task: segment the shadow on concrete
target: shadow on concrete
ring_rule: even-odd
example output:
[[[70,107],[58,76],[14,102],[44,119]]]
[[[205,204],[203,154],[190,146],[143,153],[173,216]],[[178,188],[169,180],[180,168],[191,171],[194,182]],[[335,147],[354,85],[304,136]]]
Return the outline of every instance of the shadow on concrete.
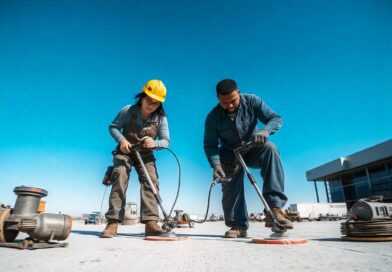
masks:
[[[346,242],[344,241],[340,238],[312,238],[307,240],[312,241],[328,242]]]
[[[252,237],[240,238],[224,238],[223,235],[200,234],[199,234],[175,234],[179,237],[189,237],[190,239],[201,240],[211,241],[212,240],[220,241],[235,242],[249,242]],[[101,233],[102,232],[96,231],[92,231],[75,230],[70,232],[73,233],[83,235],[94,236],[99,237]],[[118,237],[141,238],[144,238],[145,236],[144,232],[140,232],[142,233],[118,233],[117,236]]]
[[[199,240],[212,241],[212,240],[216,241],[233,242],[238,242],[245,243],[249,242],[252,237],[240,238],[225,238],[224,235],[220,235],[204,234],[177,234],[178,236],[189,237],[190,239]]]
[[[214,235],[192,234],[178,234],[174,232],[177,237],[184,237],[195,238],[198,240],[221,240],[222,238],[222,236],[218,235]],[[134,238],[144,238],[146,234],[142,233],[135,234],[129,233],[125,234],[125,233],[123,234],[118,234],[118,236]],[[212,238],[214,238],[216,239],[210,239]],[[219,238],[220,239],[217,239],[215,238]]]
[[[95,236],[99,236],[101,232],[97,231],[86,231],[74,230],[70,232],[72,233],[84,235]]]
[[[70,232],[72,233],[84,235],[93,236],[95,236],[99,237],[101,233],[101,231],[88,231],[78,230],[74,230]],[[142,233],[118,233],[117,236],[122,237],[139,237],[137,238],[143,237],[144,239],[144,232]]]
[[[220,241],[240,242],[247,242],[249,241],[249,237],[245,238],[240,238],[228,239],[223,237],[223,235],[200,234],[186,234],[182,233],[182,234],[175,233],[175,230],[174,232],[177,237],[186,237],[190,239],[198,240],[213,241],[211,240]],[[125,237],[126,236],[136,238],[144,238],[144,233],[139,233],[141,234],[119,234],[117,235]]]
[[[181,236],[194,237],[209,238],[207,237],[214,238],[223,238],[223,236],[222,235],[218,235],[204,234],[178,234],[176,235]]]
[[[118,233],[117,237],[118,236],[125,237],[143,238],[145,237],[145,233],[143,232],[141,233]]]

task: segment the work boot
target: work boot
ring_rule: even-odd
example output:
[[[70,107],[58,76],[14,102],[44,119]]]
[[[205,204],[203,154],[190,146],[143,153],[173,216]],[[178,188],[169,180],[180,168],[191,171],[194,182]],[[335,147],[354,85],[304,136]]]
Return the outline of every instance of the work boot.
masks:
[[[165,233],[167,232],[161,228],[160,227],[157,223],[156,221],[152,220],[151,221],[147,221],[145,225],[145,236],[159,236]]]
[[[247,231],[245,229],[235,228],[237,227],[232,227],[230,230],[226,231],[225,236],[223,237],[228,238],[243,238],[247,237]]]
[[[293,225],[288,216],[279,208],[272,208],[271,210],[277,220],[280,224],[284,225],[286,229],[293,229]],[[265,220],[265,227],[271,228],[272,226],[273,228],[273,221],[271,216],[267,212]]]
[[[108,219],[108,222],[106,227],[103,231],[99,237],[102,238],[112,238],[117,235],[117,233],[118,225],[120,221],[118,220],[112,219]]]

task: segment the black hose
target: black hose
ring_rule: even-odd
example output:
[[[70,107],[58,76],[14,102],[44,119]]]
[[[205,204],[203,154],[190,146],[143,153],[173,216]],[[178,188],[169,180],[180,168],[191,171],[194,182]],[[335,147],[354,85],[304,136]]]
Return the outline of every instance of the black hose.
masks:
[[[156,150],[165,149],[171,152],[171,153],[175,158],[177,162],[178,166],[178,177],[179,175],[178,182],[178,187],[175,199],[168,215],[168,220],[170,217],[172,212],[173,212],[176,202],[177,202],[181,186],[181,166],[178,158],[174,151],[173,151],[169,148],[160,147],[155,149],[158,149]],[[211,183],[208,195],[207,206],[206,212],[205,216],[203,220],[193,220],[189,219],[190,222],[200,223],[199,224],[203,223],[207,220],[210,204],[210,200],[212,188],[219,182],[230,182],[231,179],[221,179],[217,178]]]
[[[155,148],[155,149],[158,150],[159,150],[163,149],[168,150],[175,158],[177,162],[178,166],[178,186],[176,196],[172,206],[168,215],[168,219],[170,218],[171,214],[173,211],[175,206],[178,199],[179,194],[181,186],[181,166],[178,158],[174,151],[169,148],[163,147]]]
[[[169,148],[165,147],[164,147],[153,148],[156,150],[167,150],[173,155],[177,162],[178,168],[178,186],[176,196],[167,218],[164,219],[169,220],[172,213],[177,202],[179,194],[181,187],[181,167],[180,162],[177,156],[174,151]],[[205,216],[203,220],[188,220],[191,222],[199,223],[199,224],[203,223],[207,220],[210,204],[211,192],[213,187],[219,182],[219,183],[226,182],[230,182],[230,178],[221,179],[217,178],[211,183],[208,195],[207,206],[206,212]],[[105,196],[107,188],[108,187],[106,187],[102,201],[101,206],[101,214],[102,212],[102,206]]]
[[[157,148],[153,148],[156,150],[160,150],[164,149],[170,151],[171,153],[175,158],[177,162],[178,166],[178,187],[175,199],[168,216],[167,220],[169,219],[173,210],[178,199],[179,194],[181,186],[181,166],[178,158],[174,151],[169,148],[163,147],[159,147]],[[106,187],[104,193],[101,204],[101,215],[102,213],[102,207],[104,199],[106,194],[107,188],[109,186],[104,186]],[[132,146],[136,146],[136,144],[135,144]]]
[[[208,194],[207,207],[205,216],[203,220],[188,220],[191,222],[199,223],[199,224],[203,223],[207,220],[210,204],[210,199],[212,188],[215,186],[216,182],[217,181],[213,181],[210,186],[209,192]]]
[[[105,186],[105,189],[103,197],[101,202],[100,211],[100,217],[103,218],[102,215],[102,210],[103,204],[106,194],[107,190],[109,186]]]
[[[217,178],[211,183],[208,195],[207,206],[206,212],[205,216],[203,220],[193,220],[189,219],[190,222],[200,223],[199,224],[203,223],[207,220],[210,204],[210,200],[212,188],[218,183],[230,182],[232,178]],[[178,187],[175,199],[172,206],[167,219],[169,219],[174,209],[176,202],[177,202],[181,186],[181,166],[178,158],[176,154],[169,148],[160,147],[158,148],[154,148],[158,150],[163,149],[170,151],[175,158],[177,162],[178,166],[178,177],[179,175],[178,182]]]
[[[208,194],[207,207],[205,216],[203,220],[190,220],[190,222],[192,222],[199,223],[199,224],[203,223],[207,220],[210,204],[210,200],[212,188],[218,183],[227,183],[231,181],[231,178],[218,178],[214,179],[210,186],[209,192]]]

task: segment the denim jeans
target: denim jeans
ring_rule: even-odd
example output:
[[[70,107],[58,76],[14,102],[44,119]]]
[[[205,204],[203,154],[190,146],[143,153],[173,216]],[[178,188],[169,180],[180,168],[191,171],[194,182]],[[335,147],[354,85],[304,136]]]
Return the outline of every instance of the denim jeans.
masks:
[[[262,193],[270,208],[282,208],[288,199],[284,193],[284,173],[280,158],[279,152],[274,144],[268,141],[262,146],[254,148],[242,154],[244,161],[248,167],[262,170],[260,172],[263,179]],[[245,229],[249,228],[249,221],[244,192],[244,171],[237,161],[226,162],[221,161],[223,170],[227,176],[232,178],[230,182],[221,185],[223,194],[222,201],[225,219],[225,224],[229,227]]]

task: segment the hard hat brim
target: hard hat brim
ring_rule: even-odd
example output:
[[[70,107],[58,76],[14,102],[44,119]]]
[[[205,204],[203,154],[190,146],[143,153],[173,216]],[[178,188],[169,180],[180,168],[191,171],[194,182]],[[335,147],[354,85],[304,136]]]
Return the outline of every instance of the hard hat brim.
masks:
[[[148,92],[149,91],[144,91],[145,94],[154,99],[162,103],[165,101],[165,100],[166,99],[161,97]]]

